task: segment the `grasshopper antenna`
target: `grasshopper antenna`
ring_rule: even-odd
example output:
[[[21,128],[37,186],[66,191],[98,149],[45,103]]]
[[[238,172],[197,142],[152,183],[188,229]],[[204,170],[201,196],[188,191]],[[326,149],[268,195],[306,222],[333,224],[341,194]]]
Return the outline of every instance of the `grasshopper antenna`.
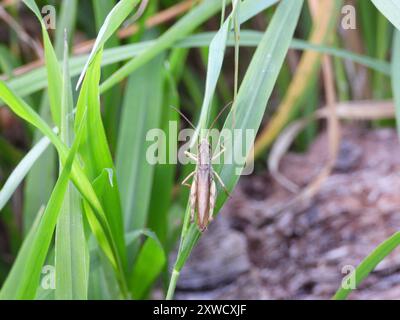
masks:
[[[232,102],[230,102],[224,106],[218,114],[212,123],[210,127],[212,129],[214,128],[214,124],[215,125],[217,121],[226,109],[231,105],[232,105]]]
[[[169,106],[182,116],[193,129],[196,130],[196,129],[192,122],[179,110],[173,106]]]

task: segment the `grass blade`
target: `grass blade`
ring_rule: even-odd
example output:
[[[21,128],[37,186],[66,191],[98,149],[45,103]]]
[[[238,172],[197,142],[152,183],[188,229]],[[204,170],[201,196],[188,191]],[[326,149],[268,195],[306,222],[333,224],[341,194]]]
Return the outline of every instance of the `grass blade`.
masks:
[[[60,125],[60,109],[62,98],[61,99],[62,85],[62,80],[61,69],[55,52],[50,39],[45,25],[39,10],[34,0],[22,0],[33,12],[37,17],[41,25],[45,52],[45,59],[46,63],[47,75],[48,92],[50,103],[50,107],[54,123],[59,127]]]
[[[45,261],[52,238],[69,180],[73,163],[77,152],[82,134],[83,130],[80,130],[71,149],[68,154],[64,168],[58,180],[50,198],[49,202],[37,227],[24,242],[11,271],[0,293],[0,299],[32,299],[35,297],[43,264]]]
[[[163,56],[160,56],[131,75],[126,89],[125,98],[122,111],[116,158],[118,179],[121,190],[122,205],[124,212],[125,227],[127,232],[136,229],[141,229],[146,226],[154,171],[154,165],[148,162],[146,152],[153,141],[146,141],[148,130],[160,127],[161,116],[163,72]]]
[[[7,180],[0,192],[0,212],[6,204],[27,174],[32,167],[36,161],[44,152],[48,147],[50,143],[48,138],[44,137],[30,150],[13,171]]]
[[[233,26],[233,22],[238,6],[238,1],[233,0],[233,10],[219,30],[215,35],[211,41],[209,49],[209,55],[207,69],[207,74],[204,97],[201,109],[201,112],[198,125],[192,139],[191,147],[195,144],[199,135],[206,134],[205,130],[209,121],[211,102],[213,98],[222,67],[229,33]],[[203,136],[199,137],[203,139]]]
[[[294,39],[291,44],[291,48],[301,50],[310,50],[328,54],[337,57],[358,63],[385,74],[390,75],[390,64],[386,62],[367,56],[353,53],[350,51],[328,46],[317,45],[303,40]],[[42,67],[23,75],[13,78],[7,82],[10,87],[22,97],[26,96],[47,87],[46,70]],[[121,46],[117,48],[105,49],[101,66],[105,66],[138,56],[154,45],[155,41],[143,41],[143,42]],[[178,42],[170,45],[179,48],[183,48],[204,47],[208,46],[215,35],[215,32],[206,32],[187,37]],[[252,47],[258,45],[262,36],[261,32],[246,30],[242,30],[240,36],[240,45]],[[88,57],[86,54],[82,56],[74,57],[70,59],[70,75],[73,76],[79,75]],[[230,37],[227,44],[230,46],[234,46],[234,39]]]
[[[83,78],[89,66],[92,62],[97,54],[103,47],[105,43],[113,34],[131,12],[134,8],[139,2],[139,0],[121,0],[111,11],[106,18],[99,32],[94,45],[87,61],[82,71],[79,79],[77,85],[77,89],[83,81]]]
[[[400,86],[399,88],[400,80],[400,31],[396,30],[393,37],[392,65],[392,69],[391,82],[394,100],[395,106],[396,116],[396,120],[397,130],[400,138]]]
[[[400,4],[398,1],[394,0],[371,0],[372,2],[383,15],[399,30],[400,30]]]
[[[92,230],[102,249],[113,266],[115,270],[120,277],[121,285],[124,283],[124,268],[117,250],[114,235],[111,230],[104,210],[89,180],[79,164],[75,161],[72,168],[72,179],[75,185],[81,194],[85,199],[85,211]],[[57,150],[62,163],[64,163],[68,153],[68,149],[52,131],[46,123],[36,112],[12,91],[7,86],[4,82],[0,81],[0,97],[11,109],[17,115],[39,129],[42,133],[48,137]]]
[[[145,232],[147,238],[142,246],[136,259],[132,274],[130,278],[130,285],[134,299],[144,299],[152,285],[164,267],[166,261],[166,257],[162,246],[154,233],[149,232]]]
[[[383,242],[369,255],[365,258],[355,270],[354,273],[348,275],[347,277],[355,276],[355,283],[357,287],[374,269],[379,263],[395,249],[400,245],[400,232],[397,232],[389,238]],[[336,293],[333,298],[336,300],[341,300],[346,299],[349,294],[351,293],[352,289],[345,288],[341,287]]]
[[[170,47],[176,42],[189,34],[202,23],[221,9],[221,1],[209,0],[205,0],[182,18],[173,26],[156,40],[151,46],[151,47],[132,60],[127,63],[101,84],[101,93],[106,91],[122,80],[134,71],[151,60],[159,54]]]
[[[302,8],[303,1],[299,1],[283,0],[279,5],[268,28],[255,53],[238,93],[234,109],[237,115],[234,128],[237,129],[252,129],[257,131],[260,125],[265,109],[287,52]],[[188,227],[190,207],[187,206],[182,234],[181,243],[171,279],[170,286],[167,295],[167,299],[172,299],[179,273],[190,253],[200,236],[199,232],[196,225],[192,225]],[[240,164],[238,167],[234,163],[222,165],[216,169],[227,186],[228,190],[232,190],[239,178],[237,174],[237,169],[242,170],[244,163]],[[226,195],[221,191],[218,195],[215,212],[219,211],[226,200]],[[231,111],[225,123],[224,128],[232,129],[232,122],[233,116]],[[227,147],[226,154],[232,154],[231,146]],[[247,154],[251,145],[248,145],[245,154]],[[241,147],[235,150],[242,152]]]
[[[87,299],[88,283],[88,272],[89,266],[87,245],[84,230],[82,215],[81,200],[78,192],[73,184],[69,182],[57,224],[55,242],[55,272],[56,276],[55,283],[56,284],[55,295],[56,299],[71,300],[82,300]],[[63,74],[63,89],[61,111],[61,119],[60,136],[62,141],[68,146],[72,143],[74,134],[73,117],[73,101],[71,85],[68,70],[68,48],[67,39],[65,39]]]

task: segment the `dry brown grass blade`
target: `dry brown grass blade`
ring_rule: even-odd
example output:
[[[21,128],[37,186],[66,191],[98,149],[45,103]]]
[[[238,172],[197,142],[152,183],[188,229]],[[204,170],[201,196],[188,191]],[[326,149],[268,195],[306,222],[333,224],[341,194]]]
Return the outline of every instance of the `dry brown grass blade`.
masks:
[[[279,134],[289,119],[291,112],[299,99],[301,98],[306,90],[312,76],[318,69],[320,65],[320,60],[321,54],[316,52],[306,51],[302,56],[300,62],[285,96],[282,102],[278,107],[276,112],[267,125],[260,134],[255,143],[254,150],[254,157],[259,156],[265,149],[269,147]],[[313,29],[309,41],[314,44],[324,44],[334,29],[336,19],[335,6],[335,1],[329,0],[318,0],[318,12],[315,16]]]
[[[2,6],[5,8],[6,8],[15,4],[19,1],[21,0],[3,0],[0,4]]]
[[[331,60],[329,56],[323,55],[322,65],[323,81],[326,95],[327,105],[328,133],[329,157],[328,162],[314,180],[292,199],[288,204],[289,207],[298,202],[304,202],[316,195],[322,184],[330,174],[335,164],[339,148],[340,138],[340,125],[335,111],[336,97],[335,83]],[[311,14],[315,23],[322,9],[326,10],[326,8],[322,2],[315,0],[309,0],[309,6],[311,10]],[[279,173],[279,171],[271,172],[271,174],[279,181],[290,190],[296,192],[299,188],[294,184]],[[271,168],[275,171],[278,166],[274,161],[275,165]],[[293,129],[290,136],[295,137]],[[278,148],[282,156],[282,148]],[[288,147],[288,143],[286,142],[285,146]],[[299,125],[295,128],[298,129]]]

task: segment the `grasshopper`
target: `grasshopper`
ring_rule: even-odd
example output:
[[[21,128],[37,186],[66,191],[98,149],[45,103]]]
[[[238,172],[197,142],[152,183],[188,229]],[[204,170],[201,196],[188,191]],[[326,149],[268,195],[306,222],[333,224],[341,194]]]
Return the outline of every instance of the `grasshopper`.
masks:
[[[202,233],[206,230],[209,223],[213,220],[213,216],[217,192],[215,180],[217,180],[224,190],[226,194],[230,197],[229,191],[227,189],[221,178],[214,170],[211,163],[225,152],[225,147],[221,145],[221,149],[217,154],[213,155],[211,146],[207,138],[202,138],[198,146],[198,151],[197,155],[185,150],[185,155],[196,162],[196,169],[192,172],[182,181],[182,185],[186,186],[190,188],[190,212],[191,222],[193,223],[195,219],[195,214],[197,211],[197,218],[196,222],[199,229]],[[193,128],[194,126],[179,110],[175,109]],[[228,105],[222,109],[220,113],[213,122],[213,125],[219,117]],[[193,176],[192,184],[191,185],[187,183]]]

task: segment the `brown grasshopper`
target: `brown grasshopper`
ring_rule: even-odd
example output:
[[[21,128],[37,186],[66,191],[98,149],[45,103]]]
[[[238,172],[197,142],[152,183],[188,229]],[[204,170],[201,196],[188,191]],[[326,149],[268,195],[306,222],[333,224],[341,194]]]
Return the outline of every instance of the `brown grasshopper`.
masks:
[[[225,152],[224,146],[221,146],[221,150],[213,156],[211,146],[207,138],[203,138],[198,145],[198,155],[185,151],[185,155],[196,162],[196,169],[192,172],[182,181],[182,185],[188,186],[190,189],[190,210],[191,222],[194,222],[195,217],[195,213],[197,210],[197,224],[201,232],[205,231],[208,225],[213,219],[213,214],[216,198],[216,186],[215,179],[217,180],[229,197],[229,193],[221,178],[214,170],[212,166],[212,162]],[[179,110],[175,110],[180,113],[185,120],[194,128],[194,126]],[[220,113],[213,122],[213,125],[219,117],[228,105],[222,109]],[[192,176],[193,180],[191,185],[187,183]]]

